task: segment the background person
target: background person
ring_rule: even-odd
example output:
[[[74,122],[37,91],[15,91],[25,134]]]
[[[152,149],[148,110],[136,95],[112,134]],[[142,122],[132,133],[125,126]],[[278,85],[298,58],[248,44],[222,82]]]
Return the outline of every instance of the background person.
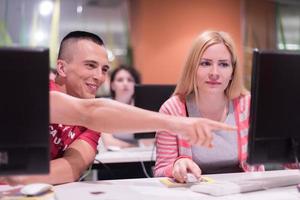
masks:
[[[134,90],[135,84],[140,84],[140,74],[135,68],[122,65],[113,70],[110,77],[110,91],[112,99],[122,103],[130,105],[134,105]],[[111,146],[120,148],[133,147],[138,145],[133,133],[124,133],[120,134],[116,133],[111,134],[103,133],[102,134],[101,138],[105,147],[108,148]]]

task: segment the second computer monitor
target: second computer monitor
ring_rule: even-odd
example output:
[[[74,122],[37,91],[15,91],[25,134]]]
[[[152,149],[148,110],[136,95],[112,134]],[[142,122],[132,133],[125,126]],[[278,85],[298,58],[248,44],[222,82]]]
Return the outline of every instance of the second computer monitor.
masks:
[[[290,163],[296,161],[296,157],[300,158],[300,136],[299,132],[300,116],[300,54],[294,52],[272,51],[263,51],[255,50],[253,56],[252,82],[251,85],[251,100],[250,123],[249,133],[248,156],[248,162],[251,164],[276,163]]]
[[[0,139],[0,176],[26,174],[44,174],[49,172],[49,131],[48,127],[49,123],[49,85],[48,81],[49,73],[49,50],[42,48],[23,48],[12,47],[8,48],[0,48],[0,71],[1,75],[0,82],[0,89],[1,93],[0,104],[0,124],[1,128]]]
[[[148,110],[158,112],[162,104],[174,93],[175,85],[152,84],[141,84],[135,86],[135,106]],[[151,138],[155,137],[155,133],[153,132],[149,132],[151,133],[143,133],[135,134],[135,138],[137,139],[144,138]]]

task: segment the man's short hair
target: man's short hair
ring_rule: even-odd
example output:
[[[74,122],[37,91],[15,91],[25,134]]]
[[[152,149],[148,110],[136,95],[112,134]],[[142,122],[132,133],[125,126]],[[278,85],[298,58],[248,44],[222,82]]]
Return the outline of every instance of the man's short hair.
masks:
[[[97,35],[96,34],[84,31],[73,31],[69,33],[62,39],[60,46],[58,55],[58,59],[63,59],[64,56],[63,55],[67,45],[68,41],[74,40],[72,41],[77,41],[82,39],[89,40],[101,46],[104,46],[104,43],[102,39]]]

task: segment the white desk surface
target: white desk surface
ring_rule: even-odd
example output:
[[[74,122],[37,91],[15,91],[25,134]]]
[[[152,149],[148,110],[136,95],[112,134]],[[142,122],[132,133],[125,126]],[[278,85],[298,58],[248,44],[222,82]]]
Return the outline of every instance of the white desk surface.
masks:
[[[261,191],[252,192],[216,197],[199,193],[193,192],[188,188],[168,188],[160,183],[158,178],[152,178],[148,179],[130,179],[89,182],[78,182],[61,185],[54,187],[56,199],[61,200],[66,200],[70,199],[75,200],[92,200],[101,199],[118,200],[122,199],[131,200],[165,200],[169,199],[174,200],[197,200],[201,199],[210,200],[259,200],[263,199],[272,200],[293,200],[300,199],[300,194],[295,186],[277,188]],[[206,175],[216,180],[234,180],[248,178],[271,177],[283,175],[298,175],[300,174],[299,170],[283,170],[281,171],[258,172],[246,173],[225,174],[211,175]]]
[[[131,149],[127,149],[118,151],[103,151],[98,153],[95,158],[95,163],[97,163],[97,160],[101,161],[101,162],[106,164],[109,163],[125,163],[132,162],[151,161],[155,161],[156,157],[155,154],[155,150],[152,151],[152,149],[136,148],[129,148]]]

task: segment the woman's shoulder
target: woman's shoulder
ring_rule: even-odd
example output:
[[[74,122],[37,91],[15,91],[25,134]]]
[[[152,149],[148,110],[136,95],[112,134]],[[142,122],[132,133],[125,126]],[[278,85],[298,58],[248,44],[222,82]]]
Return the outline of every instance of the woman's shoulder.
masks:
[[[163,103],[160,109],[160,112],[167,113],[171,114],[184,115],[185,111],[185,101],[177,95],[173,95],[175,96],[172,96],[167,100]]]
[[[239,102],[244,102],[248,104],[249,103],[250,103],[251,96],[250,92],[248,92],[243,94],[242,94],[237,97],[233,98],[233,101],[238,103]]]
[[[248,94],[244,94],[237,97],[233,99],[233,102],[235,111],[236,111],[241,114],[246,114],[248,116],[250,112],[250,101],[251,97],[250,93],[246,93]]]

